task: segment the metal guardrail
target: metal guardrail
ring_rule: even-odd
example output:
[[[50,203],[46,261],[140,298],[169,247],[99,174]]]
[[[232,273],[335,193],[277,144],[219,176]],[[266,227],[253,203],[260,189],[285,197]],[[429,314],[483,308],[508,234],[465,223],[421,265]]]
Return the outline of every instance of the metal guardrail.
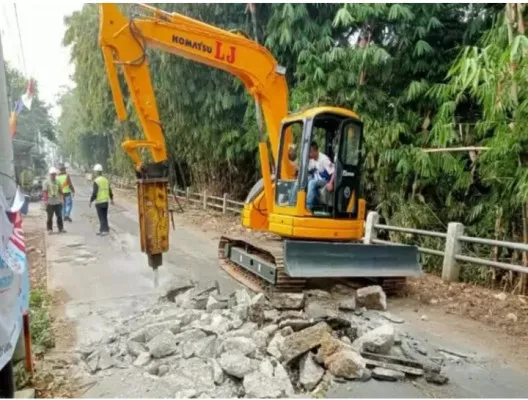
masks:
[[[395,232],[419,236],[433,237],[444,241],[444,250],[440,250],[423,247],[418,247],[418,251],[423,254],[443,257],[442,272],[442,279],[447,282],[454,282],[459,280],[460,270],[460,263],[467,263],[480,265],[528,274],[528,266],[512,264],[461,254],[464,243],[485,245],[506,248],[523,252],[528,252],[528,244],[473,237],[464,235],[464,225],[457,222],[452,222],[448,224],[447,232],[440,232],[379,224],[379,214],[375,212],[368,212],[365,229],[364,243],[397,245],[401,244],[379,239],[377,235],[378,231]],[[187,203],[200,204],[204,210],[208,208],[213,208],[225,214],[228,212],[240,214],[244,206],[243,202],[231,200],[226,193],[222,197],[210,195],[205,191],[199,193],[191,192],[189,188],[185,190],[176,189],[173,194]],[[130,188],[135,187],[135,179],[110,176],[111,183],[117,187]]]

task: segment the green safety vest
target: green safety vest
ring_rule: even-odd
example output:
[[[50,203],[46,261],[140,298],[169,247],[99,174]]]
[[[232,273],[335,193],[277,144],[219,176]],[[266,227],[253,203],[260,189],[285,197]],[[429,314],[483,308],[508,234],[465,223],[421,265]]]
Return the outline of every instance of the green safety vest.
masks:
[[[51,179],[48,179],[45,184],[45,187],[48,194],[48,204],[52,205],[56,204],[60,204],[62,203],[62,199],[60,195],[59,196],[59,191],[60,185],[58,180],[55,180],[55,182],[52,182]]]
[[[61,186],[63,193],[63,194],[67,194],[71,192],[71,190],[70,186],[68,182],[68,175],[66,174],[62,174],[57,176],[57,180],[58,180]]]
[[[97,195],[95,200],[96,204],[102,203],[109,202],[110,196],[110,185],[108,180],[104,176],[100,176],[96,178],[94,182],[97,184],[98,188]]]

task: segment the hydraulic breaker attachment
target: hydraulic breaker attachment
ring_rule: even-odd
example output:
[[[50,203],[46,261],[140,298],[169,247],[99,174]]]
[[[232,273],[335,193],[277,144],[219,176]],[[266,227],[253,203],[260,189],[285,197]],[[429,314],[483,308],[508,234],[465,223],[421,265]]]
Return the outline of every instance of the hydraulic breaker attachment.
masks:
[[[147,254],[149,265],[156,273],[158,267],[162,265],[162,254],[168,251],[169,245],[169,221],[168,198],[168,164],[164,162],[157,163],[143,164],[137,174],[137,192],[140,232],[141,251]]]
[[[366,278],[384,278],[418,276],[423,274],[419,261],[419,255],[417,246],[399,245],[385,245],[342,242],[303,241],[298,240],[285,240],[284,251],[284,265],[286,274],[293,278],[345,278],[349,277]]]

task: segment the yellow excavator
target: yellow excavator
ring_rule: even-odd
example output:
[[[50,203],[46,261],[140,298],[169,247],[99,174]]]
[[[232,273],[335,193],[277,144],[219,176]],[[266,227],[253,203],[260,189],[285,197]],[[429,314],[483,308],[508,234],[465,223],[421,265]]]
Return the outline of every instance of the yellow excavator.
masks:
[[[117,65],[121,68],[145,136],[144,140],[125,139],[121,147],[131,156],[136,168],[141,247],[148,256],[150,266],[156,270],[162,263],[162,255],[169,247],[168,188],[168,164],[164,135],[158,112],[146,54],[147,47],[154,48],[229,72],[241,80],[262,111],[268,136],[262,135],[258,147],[262,177],[249,192],[242,214],[242,226],[275,234],[277,238],[257,241],[227,236],[220,237],[218,252],[222,269],[255,291],[300,291],[309,278],[372,278],[390,290],[398,290],[408,276],[422,274],[417,246],[363,244],[366,204],[360,196],[360,183],[363,124],[356,113],[348,109],[324,106],[288,114],[288,91],[285,72],[268,50],[243,34],[224,30],[176,13],[169,13],[148,5],[138,5],[139,13],[131,17],[124,16],[115,3],[100,4],[100,33],[99,40],[119,120],[127,127],[128,118],[120,85]],[[335,166],[331,184],[318,189],[316,206],[306,209],[307,189],[310,179],[309,165],[314,143],[333,161]],[[297,164],[293,164],[290,152],[293,144],[298,150]],[[147,162],[140,155],[140,149],[149,149],[151,156]],[[272,154],[271,163],[267,140]]]

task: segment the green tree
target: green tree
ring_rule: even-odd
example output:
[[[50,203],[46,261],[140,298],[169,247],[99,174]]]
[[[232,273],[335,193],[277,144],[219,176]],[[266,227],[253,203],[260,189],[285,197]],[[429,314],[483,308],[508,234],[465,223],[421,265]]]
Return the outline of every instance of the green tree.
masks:
[[[56,141],[55,127],[54,123],[49,113],[50,108],[40,99],[38,89],[38,82],[35,82],[35,90],[30,111],[24,107],[17,118],[16,131],[13,143],[15,162],[15,169],[18,177],[23,170],[30,170],[37,174],[43,174],[46,166],[43,154],[39,154],[38,150],[39,132],[41,138],[45,138],[52,141]],[[14,109],[16,103],[26,91],[28,81],[21,72],[10,66],[9,63],[5,63],[7,93],[10,110]]]
[[[444,85],[430,89],[430,94],[443,100],[442,111],[435,120],[435,126],[432,131],[431,142],[439,146],[485,146],[486,150],[479,153],[472,151],[466,158],[470,157],[474,166],[471,170],[471,176],[465,184],[468,194],[478,199],[467,218],[472,225],[472,231],[485,236],[528,242],[528,190],[528,180],[527,155],[528,135],[524,119],[528,118],[527,69],[528,40],[525,31],[525,4],[511,4],[501,5],[500,13],[496,14],[495,22],[476,45],[465,47],[448,73],[449,81]],[[488,251],[495,260],[523,258],[524,265],[528,264],[527,259],[516,253],[501,252],[496,248]],[[515,287],[516,283],[509,274],[499,274]],[[473,105],[473,113],[463,115],[469,104]],[[493,270],[492,277],[495,282],[499,277]],[[486,251],[477,247],[475,251]]]

